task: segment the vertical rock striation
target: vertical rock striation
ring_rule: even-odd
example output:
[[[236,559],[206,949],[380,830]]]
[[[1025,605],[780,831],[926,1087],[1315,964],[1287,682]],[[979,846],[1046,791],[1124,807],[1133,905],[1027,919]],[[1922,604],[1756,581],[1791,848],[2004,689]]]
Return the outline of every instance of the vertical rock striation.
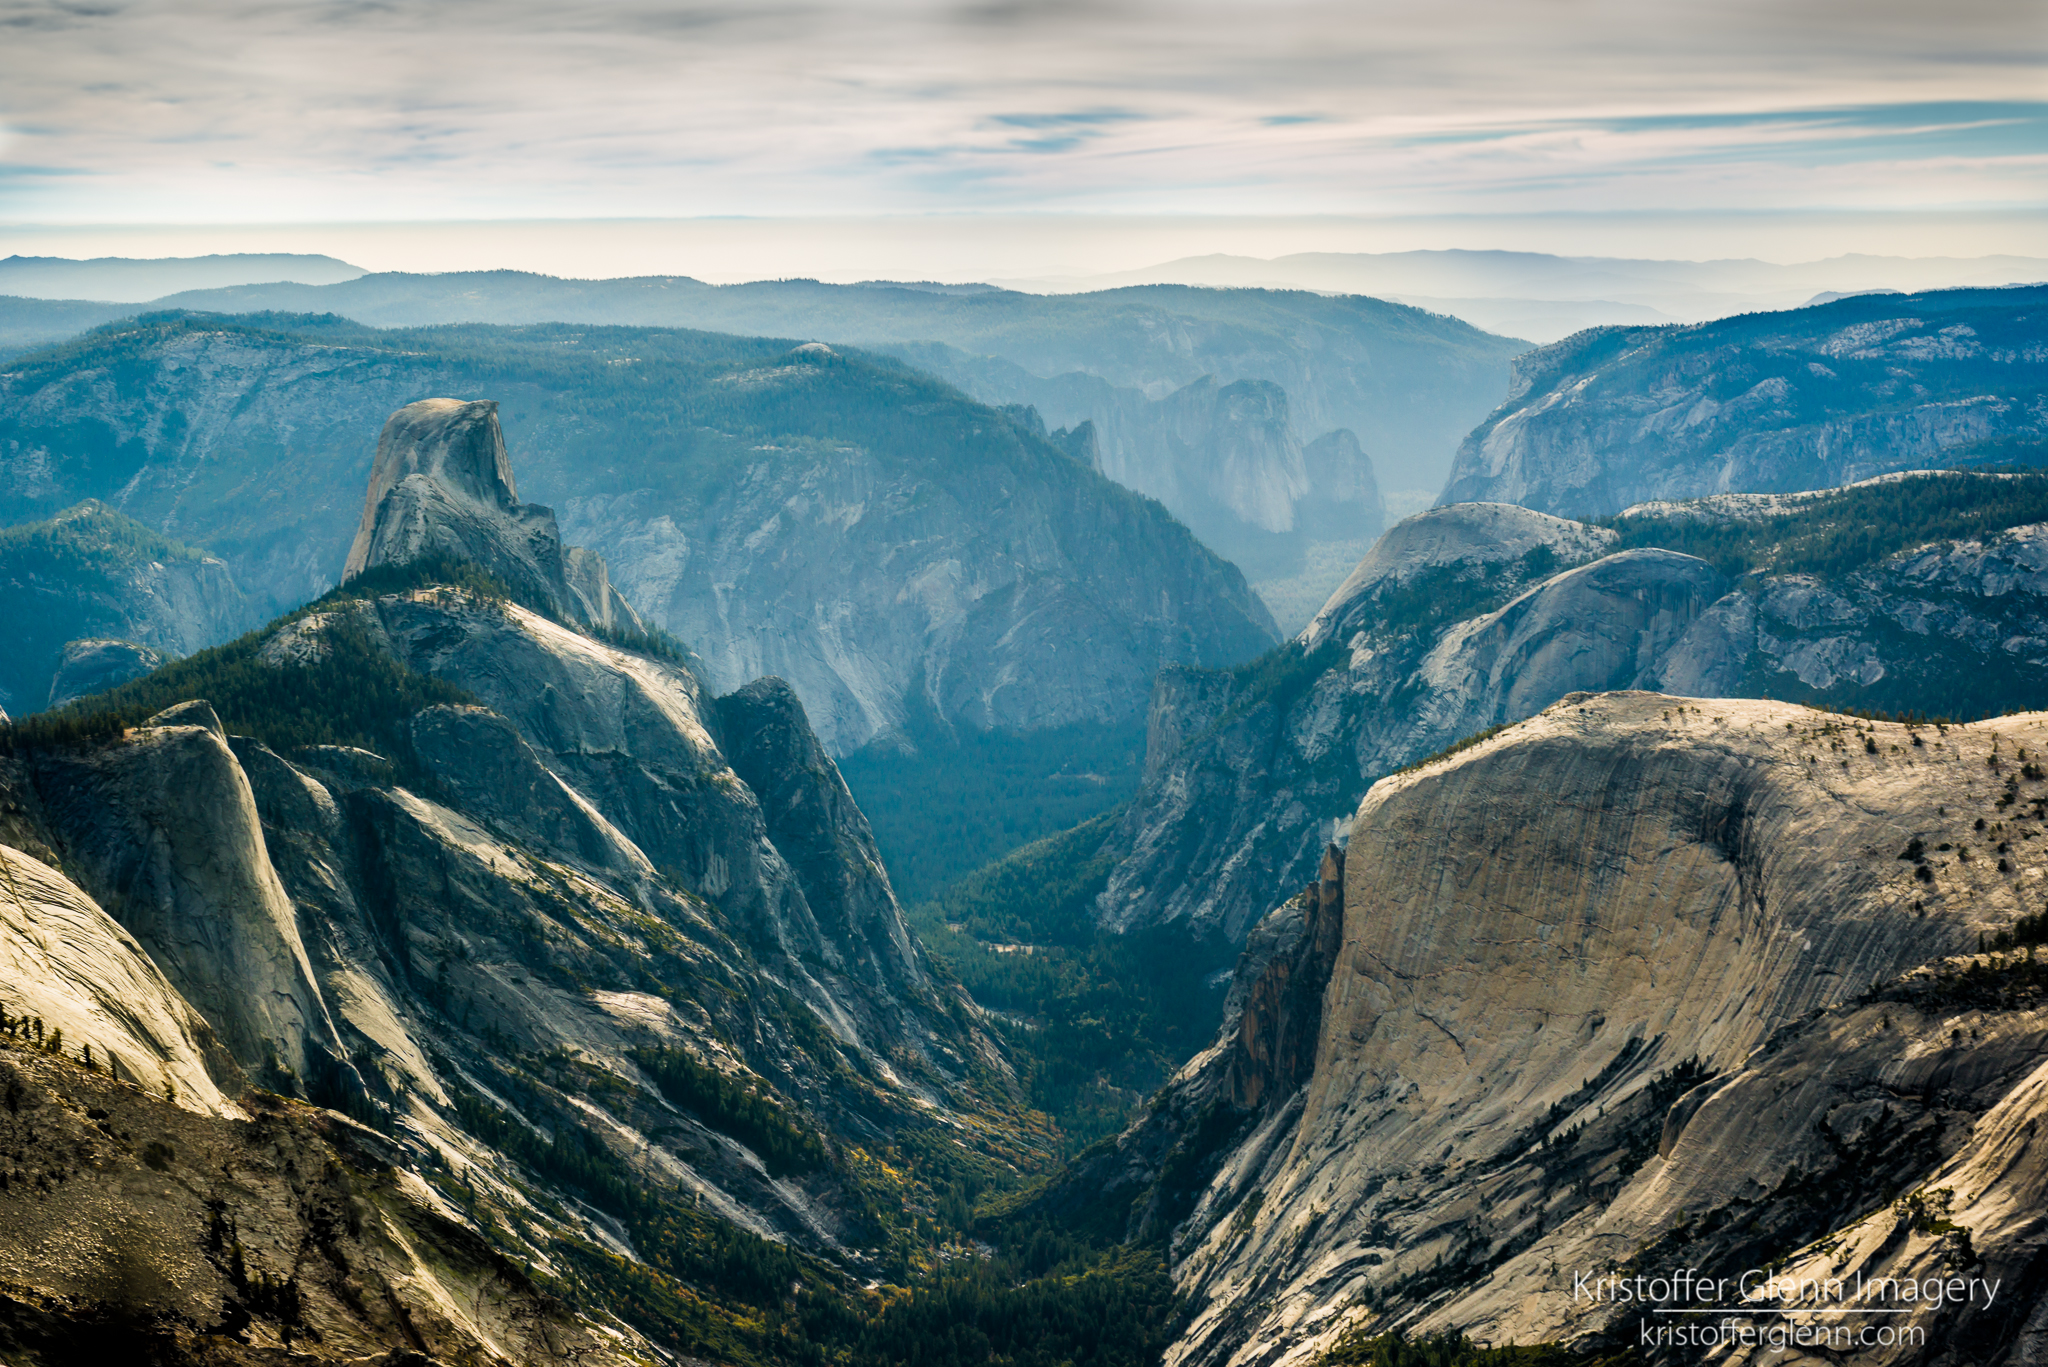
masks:
[[[207,1018],[242,1068],[275,1086],[284,1074],[305,1078],[345,1057],[301,940],[295,911],[269,859],[253,793],[210,707],[195,701],[161,714],[119,746],[77,756],[47,755],[38,762],[35,782],[68,863],[80,870],[89,890],[145,947],[185,998]]]
[[[1698,1267],[1735,1276],[1840,1230],[1841,1239],[1800,1256],[1844,1274],[1843,1239],[1868,1268],[1939,1266],[1941,1236],[1888,1213],[1901,1193],[1952,1181],[1956,1208],[1976,1211],[1971,1256],[2027,1298],[2038,1223],[2005,1214],[2048,1157],[2024,1125],[2043,1037],[2028,969],[2011,961],[1974,996],[1952,988],[1953,960],[2037,905],[2045,791],[2018,758],[2048,743],[2048,718],[2035,714],[1943,730],[1850,720],[1779,703],[1574,695],[1485,743],[1375,786],[1353,821],[1342,867],[1342,938],[1323,994],[1313,1071],[1291,1099],[1233,1086],[1241,1120],[1211,1125],[1207,1183],[1171,1242],[1192,1322],[1168,1356],[1173,1363],[1306,1363],[1353,1325],[1459,1328],[1493,1342],[1585,1339],[1632,1326],[1623,1307],[1570,1297],[1575,1269]],[[2019,1328],[1979,1306],[1913,1306],[1914,1323],[1976,1340],[1997,1361]],[[1281,982],[1266,963],[1218,1050],[1250,1062]]]

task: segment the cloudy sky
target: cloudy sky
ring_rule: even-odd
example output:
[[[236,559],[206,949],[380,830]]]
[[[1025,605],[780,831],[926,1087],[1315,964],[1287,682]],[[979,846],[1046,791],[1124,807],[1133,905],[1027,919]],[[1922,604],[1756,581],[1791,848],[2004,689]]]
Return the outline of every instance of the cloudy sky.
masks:
[[[2048,10],[2037,0],[1450,0],[1444,3],[1188,0],[1176,4],[1003,0],[966,4],[604,0],[580,4],[497,0],[0,0],[0,223],[227,223],[825,214],[1508,215],[1634,211],[2031,211],[2048,204]]]

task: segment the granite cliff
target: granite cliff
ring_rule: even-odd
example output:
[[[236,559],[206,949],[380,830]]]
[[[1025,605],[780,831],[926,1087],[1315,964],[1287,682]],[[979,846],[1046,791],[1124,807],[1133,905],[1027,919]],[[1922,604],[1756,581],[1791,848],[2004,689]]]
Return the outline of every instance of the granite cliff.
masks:
[[[1299,432],[1288,390],[1270,379],[1240,378],[1225,384],[1210,374],[1155,396],[1158,386],[1118,386],[1099,374],[1080,370],[1045,379],[999,356],[977,357],[940,343],[890,347],[889,351],[987,401],[1023,406],[1076,439],[1095,468],[1128,487],[1158,499],[1211,546],[1240,566],[1286,628],[1294,631],[1334,585],[1331,559],[1353,560],[1384,527],[1385,511],[1373,460],[1348,427],[1315,434]]]
[[[2048,352],[2041,322],[2048,286],[1859,296],[1792,311],[1751,314],[1688,326],[1594,328],[1516,358],[1507,400],[1464,439],[1439,502],[1502,501],[1570,517],[1607,517],[1639,502],[1738,492],[1787,492],[1847,484],[1893,470],[2010,459],[2036,462],[2048,427]]]
[[[343,569],[344,580],[381,564],[403,564],[434,556],[470,563],[559,615],[600,627],[645,631],[636,613],[609,585],[608,570],[602,559],[562,545],[552,509],[519,501],[494,402],[438,398],[416,401],[391,416],[381,432],[359,526]]]
[[[1458,1330],[1492,1343],[1567,1342],[1598,1353],[1637,1348],[1650,1306],[1586,1295],[1577,1275],[1727,1278],[1715,1318],[1823,1332],[1848,1320],[1830,1305],[1882,1306],[1922,1338],[1833,1339],[1811,1361],[1991,1364],[2034,1360],[2047,1281],[2039,1203],[2043,974],[2033,961],[2042,889],[2041,713],[1951,727],[1866,721],[1783,703],[1576,693],[1490,739],[1374,785],[1309,891],[1274,913],[1246,944],[1225,1029],[1127,1133],[1042,1199],[1049,1207],[1085,1188],[1126,1229],[1149,1227],[1166,1245],[1191,1314],[1168,1363],[1309,1363],[1348,1335]],[[1819,1293],[1741,1305],[1736,1279],[1766,1268],[1822,1284]],[[1899,1281],[1974,1279],[1975,1294],[1899,1297]],[[1889,1277],[1893,1291],[1827,1299],[1827,1278],[1852,1288]],[[1675,1362],[1709,1357],[1667,1337],[1646,1355]],[[1718,1360],[1781,1360],[1753,1344]],[[1308,1021],[1315,1045],[1289,1047]]]

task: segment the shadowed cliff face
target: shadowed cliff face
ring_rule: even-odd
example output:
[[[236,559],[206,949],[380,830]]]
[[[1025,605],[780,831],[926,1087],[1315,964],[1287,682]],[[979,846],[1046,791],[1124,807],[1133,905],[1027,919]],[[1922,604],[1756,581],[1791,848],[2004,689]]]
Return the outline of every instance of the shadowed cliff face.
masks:
[[[1892,1275],[1947,1266],[2006,1281],[2006,1307],[1912,1306],[1934,1343],[1975,1342],[1974,1362],[2004,1360],[2043,1286],[2034,1255],[2040,1220],[2020,1213],[2048,1164],[2035,1132],[2044,976],[2016,960],[1956,978],[1957,956],[2037,906],[2046,879],[2048,795],[2021,762],[2048,743],[2048,717],[2029,715],[1944,730],[1864,723],[1781,704],[1622,694],[1572,697],[1480,746],[1375,786],[1353,821],[1343,865],[1343,938],[1324,994],[1312,1076],[1291,1099],[1262,1096],[1203,1150],[1212,1176],[1170,1244],[1194,1315],[1170,1362],[1305,1363],[1348,1327],[1456,1328],[1497,1343],[1636,1333],[1625,1307],[1571,1300],[1573,1271],[1694,1267],[1729,1276],[1779,1260]],[[1249,1033],[1242,1018],[1178,1079],[1156,1110],[1184,1109]],[[1894,1198],[1947,1186],[1954,1222],[1916,1221]],[[1269,964],[1246,1001],[1272,996]]]
[[[266,851],[253,793],[210,708],[199,701],[161,714],[124,744],[84,757],[45,756],[36,766],[35,781],[56,839],[96,897],[142,943],[185,998],[205,1016],[244,1069],[267,1082],[284,1075],[312,1076],[319,1062],[340,1063],[344,1054],[301,942],[296,915]]]
[[[1846,484],[1892,470],[1999,458],[2002,449],[2038,448],[2044,434],[2042,400],[2048,372],[2037,316],[2048,292],[2034,287],[1849,298],[1826,305],[1681,327],[1595,328],[1518,357],[1508,398],[1461,446],[1439,503],[1496,499],[1573,517],[1606,517],[1648,499],[1682,499],[1729,492],[1785,492]]]
[[[897,906],[873,835],[832,761],[810,729],[794,691],[781,679],[767,678],[716,700],[714,706],[724,749],[737,773],[757,797],[768,837],[785,858],[824,934],[861,962],[856,970],[863,979],[883,990],[917,996],[931,991],[927,969]]]
[[[379,529],[378,507],[396,485],[412,475],[423,475],[442,485],[453,496],[487,513],[508,513],[520,507],[510,462],[496,418],[496,404],[488,401],[464,402],[451,399],[427,399],[408,405],[391,416],[380,435],[360,523],[344,575],[359,572],[370,563],[369,549]]]
[[[1318,1045],[1324,990],[1335,965],[1343,929],[1343,850],[1333,844],[1325,850],[1316,885],[1299,896],[1301,923],[1292,953],[1273,954],[1254,978],[1249,976],[1241,1000],[1231,1003],[1238,1016],[1235,1040],[1229,1054],[1228,1095],[1233,1107],[1248,1112],[1273,1099],[1286,1097],[1310,1077]],[[1240,974],[1252,965],[1249,959],[1240,965]]]

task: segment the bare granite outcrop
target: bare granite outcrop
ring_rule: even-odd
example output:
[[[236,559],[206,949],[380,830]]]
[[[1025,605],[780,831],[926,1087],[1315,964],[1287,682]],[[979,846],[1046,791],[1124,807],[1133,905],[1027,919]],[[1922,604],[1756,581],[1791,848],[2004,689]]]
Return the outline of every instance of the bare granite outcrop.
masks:
[[[552,509],[519,500],[494,401],[435,398],[411,403],[391,416],[380,435],[361,519],[343,571],[344,580],[372,567],[438,557],[474,564],[559,616],[607,628],[643,629],[636,613],[610,585],[606,566],[593,552],[563,546]]]
[[[1253,935],[1232,992],[1238,1013],[1117,1143],[1070,1177],[1164,1237],[1191,1319],[1166,1358],[1172,1364],[1308,1364],[1347,1333],[1460,1331],[1489,1343],[1566,1342],[1601,1352],[1633,1347],[1651,1306],[1575,1293],[1575,1277],[1738,1277],[1757,1268],[1849,1283],[1960,1276],[1999,1293],[1876,1302],[1924,1337],[1841,1344],[1827,1361],[2021,1363],[2040,1346],[2048,1147],[2041,1139],[2047,979],[2028,950],[1987,950],[2048,892],[2048,791],[2033,760],[2048,746],[2048,714],[1942,727],[1859,720],[1782,703],[1626,693],[1574,694],[1480,744],[1376,784],[1350,824],[1342,861],[1341,944],[1326,958],[1311,949],[1317,891],[1287,904]],[[1303,970],[1326,962],[1312,1072],[1253,1070],[1266,1088],[1242,1086]],[[1742,1305],[1731,1291],[1713,1309],[1779,1324],[1779,1303]],[[1784,1309],[1810,1328],[1843,1320],[1811,1299]],[[1726,1360],[1782,1361],[1755,1344]]]

